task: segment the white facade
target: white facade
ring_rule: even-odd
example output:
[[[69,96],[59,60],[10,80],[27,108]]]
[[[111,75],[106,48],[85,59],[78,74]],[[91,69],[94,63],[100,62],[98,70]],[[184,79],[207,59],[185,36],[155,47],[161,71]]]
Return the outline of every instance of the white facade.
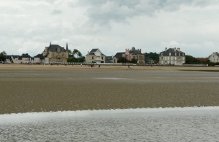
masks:
[[[182,52],[182,50],[181,52],[179,48],[171,48],[167,49],[164,51],[160,53],[159,60],[159,64],[164,65],[183,65],[185,62],[185,53]]]
[[[219,63],[219,53],[217,52],[212,53],[209,57],[209,61],[213,63]]]
[[[41,64],[42,62],[42,60],[40,58],[36,57],[35,57],[33,61],[34,64]]]
[[[93,49],[87,54],[85,59],[86,63],[105,63],[105,60],[106,56],[98,49]]]

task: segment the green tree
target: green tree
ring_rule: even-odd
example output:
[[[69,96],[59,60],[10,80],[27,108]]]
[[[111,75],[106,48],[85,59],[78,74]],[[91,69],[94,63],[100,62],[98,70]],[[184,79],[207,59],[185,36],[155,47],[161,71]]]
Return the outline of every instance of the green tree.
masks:
[[[126,63],[129,62],[125,59],[127,58],[122,57],[120,58],[119,58],[117,62],[120,63]]]
[[[70,62],[80,62],[80,63],[85,61],[85,58],[82,54],[78,49],[74,49],[73,51],[69,51],[69,57],[67,61]]]
[[[187,55],[185,56],[186,60],[186,64],[200,64],[200,62],[194,57],[190,55]]]
[[[6,53],[5,51],[4,51],[0,53],[0,61],[5,61],[6,59],[7,54]]]
[[[82,55],[81,53],[78,49],[74,49],[72,53],[72,54],[75,58],[79,58],[83,56]]]
[[[155,52],[154,53],[152,52],[148,53],[145,53],[145,62],[148,63],[153,63],[151,62],[155,63],[158,63],[159,61],[159,54]]]

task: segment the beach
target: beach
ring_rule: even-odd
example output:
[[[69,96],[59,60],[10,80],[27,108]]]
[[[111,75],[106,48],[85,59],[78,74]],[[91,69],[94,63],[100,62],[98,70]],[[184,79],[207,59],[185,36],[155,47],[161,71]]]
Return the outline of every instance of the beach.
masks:
[[[152,66],[132,66],[129,68],[126,66],[101,66],[100,68],[96,66],[92,68],[88,66],[72,65],[19,65],[10,64],[6,65],[0,65],[0,113],[3,114],[14,113],[35,112],[87,110],[112,109],[143,108],[172,107],[205,106],[219,106],[219,74],[218,76],[219,67],[168,67]]]

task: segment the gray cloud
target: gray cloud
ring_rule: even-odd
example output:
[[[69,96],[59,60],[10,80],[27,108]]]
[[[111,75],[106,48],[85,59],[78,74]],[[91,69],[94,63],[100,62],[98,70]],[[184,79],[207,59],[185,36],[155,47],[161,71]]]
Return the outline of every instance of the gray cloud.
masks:
[[[185,5],[190,6],[206,6],[212,3],[216,1],[214,0],[166,0],[81,0],[77,3],[81,6],[85,6],[87,9],[87,14],[92,22],[94,22],[102,25],[103,24],[107,24],[111,22],[122,22],[128,19],[136,16],[140,16],[144,15],[148,16],[152,16],[161,11],[174,11],[179,10],[181,6]]]
[[[219,0],[63,0],[16,0],[8,0],[0,3],[0,17],[1,21],[0,26],[0,43],[5,46],[0,47],[0,51],[5,50],[9,54],[19,54],[29,52],[32,56],[42,52],[44,48],[50,41],[64,46],[67,41],[70,48],[77,48],[85,54],[92,48],[99,48],[107,55],[112,55],[119,51],[124,51],[125,48],[129,48],[133,46],[137,48],[141,48],[143,52],[155,51],[158,52],[162,51],[166,45],[162,45],[163,42],[168,45],[174,41],[184,50],[190,54],[201,56],[205,56],[218,49],[219,17],[217,13],[219,12]]]
[[[62,13],[62,12],[63,11],[59,10],[56,9],[52,11],[51,14],[54,15],[58,15]]]

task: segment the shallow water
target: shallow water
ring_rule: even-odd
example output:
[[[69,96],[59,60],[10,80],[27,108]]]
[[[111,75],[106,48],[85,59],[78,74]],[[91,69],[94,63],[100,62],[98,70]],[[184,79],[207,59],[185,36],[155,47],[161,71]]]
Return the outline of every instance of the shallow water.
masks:
[[[151,109],[140,109],[118,110],[87,111],[52,112],[48,113],[30,113],[20,114],[0,115],[0,141],[16,141],[20,142],[27,141],[68,141],[106,141],[104,142],[113,141],[147,141],[155,142],[153,141],[164,142],[186,142],[190,141],[194,142],[207,141],[213,141],[215,142],[219,140],[219,107],[206,107],[204,108],[183,108]]]

